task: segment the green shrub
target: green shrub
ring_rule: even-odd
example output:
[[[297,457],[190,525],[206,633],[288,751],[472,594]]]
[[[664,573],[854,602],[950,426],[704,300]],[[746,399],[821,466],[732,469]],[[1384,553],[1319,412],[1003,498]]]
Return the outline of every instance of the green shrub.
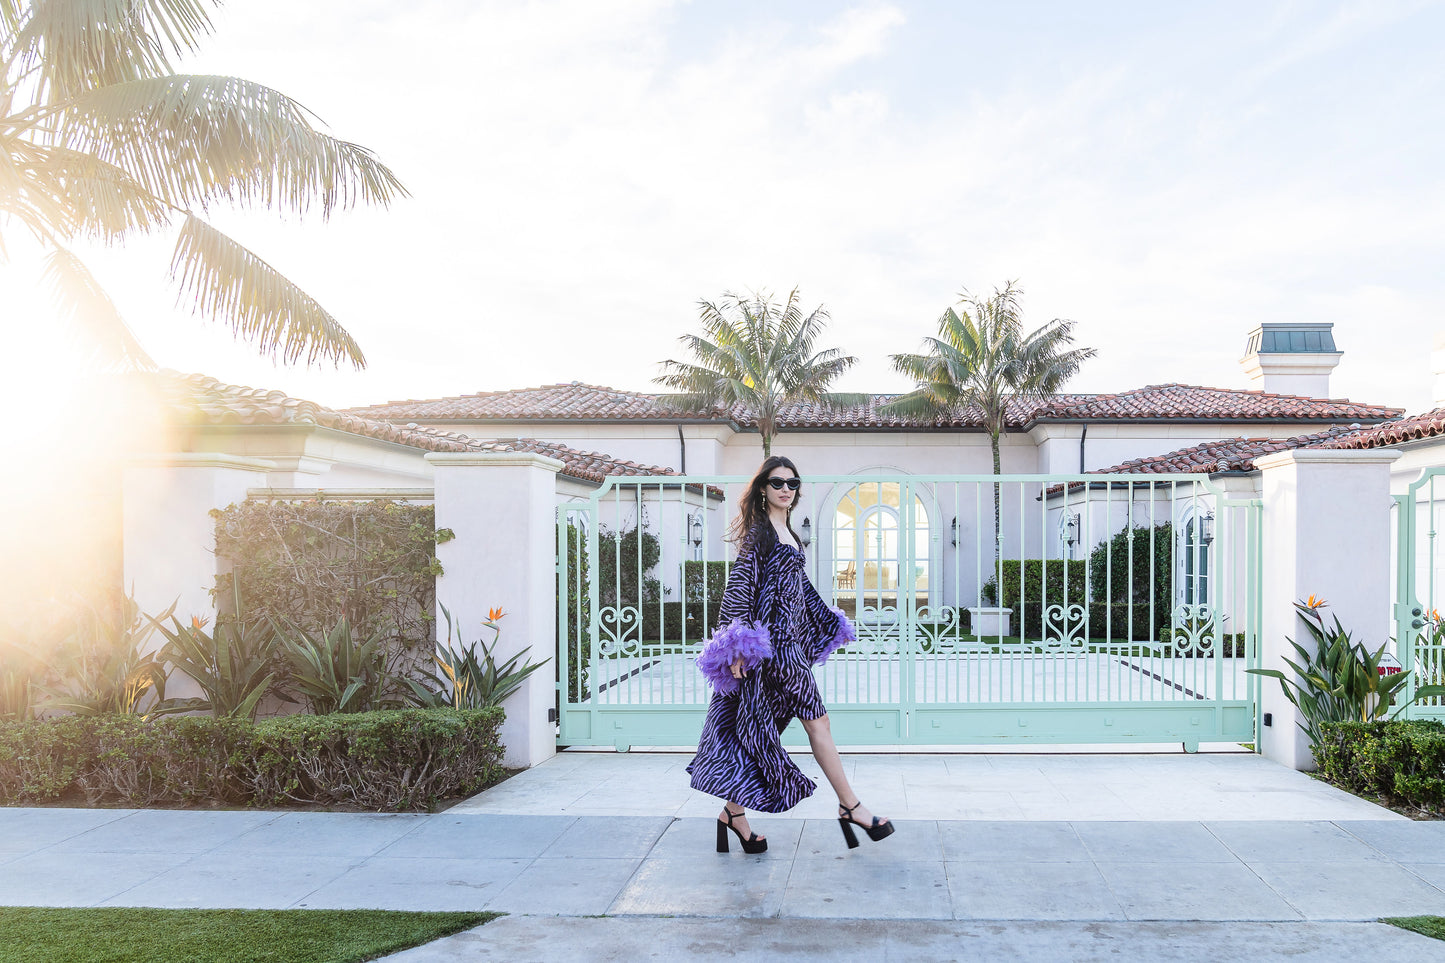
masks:
[[[1353,791],[1379,795],[1391,801],[1426,809],[1445,808],[1445,724],[1434,720],[1396,720],[1377,722],[1325,722],[1320,725],[1321,740],[1313,749],[1317,764],[1326,778]]]
[[[679,641],[683,639],[684,623],[686,628],[686,638],[689,643],[700,642],[711,635],[717,621],[720,607],[720,598],[709,598],[705,604],[702,600],[685,602],[663,602],[643,606],[641,612],[642,616],[638,636],[642,642]]]
[[[565,526],[567,566],[562,591],[566,596],[568,638],[561,640],[567,651],[567,698],[574,703],[585,701],[591,695],[586,676],[591,656],[590,629],[590,601],[588,597],[590,573],[585,533],[580,525],[570,523]],[[559,625],[559,633],[564,628]]]
[[[502,777],[497,733],[504,716],[498,708],[478,710],[416,709],[322,716],[295,715],[252,723],[239,718],[173,717],[146,720],[133,716],[76,716],[0,724],[0,804],[22,805],[56,799],[69,792],[82,792],[90,803],[135,806],[206,801],[260,805],[300,804],[353,805],[378,811],[431,809],[442,799],[471,794]]]
[[[435,546],[455,538],[449,529],[435,529],[435,506],[406,504],[379,499],[360,502],[325,501],[247,501],[216,512],[216,554],[230,563],[253,620],[295,625],[312,632],[324,631],[344,617],[362,638],[385,629],[390,656],[393,651],[418,652],[428,659],[434,639],[435,579],[442,572]],[[222,606],[229,601],[230,586],[224,575],[218,579],[216,593]]]
[[[646,529],[644,518],[643,525],[624,530],[600,529],[598,535],[599,605],[624,607],[656,602],[663,597],[661,582],[653,573],[661,557],[661,543],[658,535]]]
[[[1047,582],[1045,586],[1045,561],[1040,559],[1002,561],[1002,602],[1000,596],[997,571],[983,586],[981,596],[986,603],[1014,609],[1011,623],[1016,633],[1022,625],[1022,636],[1029,641],[1039,641],[1045,637],[1045,609],[1064,604],[1066,600],[1065,579],[1067,575],[1067,601],[1070,617],[1065,620],[1050,618],[1048,628],[1048,638],[1071,637],[1079,629],[1086,600],[1086,581],[1087,563],[1082,560],[1047,559]],[[1021,570],[1023,582],[1021,599],[1020,583]],[[1019,610],[1022,603],[1022,619]]]
[[[1108,603],[1096,601],[1089,604],[1089,634],[1091,638],[1140,641],[1159,641],[1169,638],[1170,615],[1167,610],[1155,610],[1152,614],[1147,601],[1142,604],[1123,602]]]
[[[347,804],[378,811],[432,809],[442,799],[472,794],[501,777],[501,747],[496,738],[503,712],[495,707],[483,709],[416,709],[329,716],[292,716],[266,720],[256,726],[253,735],[231,759],[253,802],[263,805],[294,803]]]
[[[80,717],[64,717],[48,721],[25,720],[0,722],[0,803],[18,805],[55,799],[73,785],[77,771],[83,760],[75,730],[84,727],[88,720]]]
[[[721,600],[725,589],[729,565],[724,561],[683,561],[684,585],[684,598],[688,601],[701,601],[705,598],[715,605]]]
[[[1091,551],[1088,563],[1093,601],[1109,603],[1134,603],[1136,611],[1141,605],[1147,613],[1152,601],[1158,627],[1151,636],[1134,636],[1165,639],[1173,605],[1173,531],[1171,523],[1166,522],[1153,526],[1143,525],[1124,529],[1099,544]]]

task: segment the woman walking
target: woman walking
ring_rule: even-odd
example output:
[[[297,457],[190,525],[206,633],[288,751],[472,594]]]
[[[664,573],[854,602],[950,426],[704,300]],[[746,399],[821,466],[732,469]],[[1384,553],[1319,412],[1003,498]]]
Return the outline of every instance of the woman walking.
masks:
[[[839,799],[839,820],[848,848],[857,847],[855,824],[877,842],[894,832],[894,825],[863,807],[847,781],[811,666],[823,663],[835,649],[856,639],[856,630],[840,610],[826,605],[805,575],[802,546],[789,520],[800,493],[800,477],[792,460],[776,455],[766,459],[744,493],[730,536],[740,551],[730,573],[720,608],[719,627],[697,658],[697,667],[715,687],[696,756],[688,768],[692,787],[725,800],[717,829],[717,852],[728,852],[728,831],[735,833],[747,854],[767,851],[766,838],[753,832],[745,815],[748,808],[776,814],[790,809],[812,794],[817,785],[800,771],[781,744],[780,733],[796,717],[806,730],[815,758]]]

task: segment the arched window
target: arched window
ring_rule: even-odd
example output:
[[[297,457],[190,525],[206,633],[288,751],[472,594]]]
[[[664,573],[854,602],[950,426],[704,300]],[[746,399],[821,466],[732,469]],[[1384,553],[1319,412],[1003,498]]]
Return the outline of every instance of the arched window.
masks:
[[[867,482],[854,486],[840,499],[835,512],[833,531],[834,595],[838,605],[852,618],[881,621],[896,620],[900,595],[912,595],[918,607],[927,606],[929,589],[929,520],[923,499],[913,496],[911,531],[903,511],[901,489],[899,482]]]
[[[1212,513],[1191,518],[1186,525],[1183,548],[1184,592],[1184,602],[1188,605],[1207,605],[1209,601],[1210,550],[1213,538],[1212,524],[1213,518]]]

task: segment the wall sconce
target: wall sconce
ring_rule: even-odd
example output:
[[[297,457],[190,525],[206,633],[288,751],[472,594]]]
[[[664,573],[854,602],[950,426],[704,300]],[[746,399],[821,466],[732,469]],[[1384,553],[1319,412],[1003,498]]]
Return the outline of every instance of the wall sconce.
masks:
[[[693,515],[691,518],[690,527],[691,541],[694,547],[700,547],[703,539],[703,523],[700,515]]]
[[[1064,520],[1064,537],[1067,544],[1071,549],[1079,540],[1079,516],[1075,513],[1069,513]]]
[[[956,516],[952,518],[950,526],[950,536],[951,544],[954,548],[958,546],[958,520]]]
[[[812,531],[811,522],[809,517],[805,517],[802,524],[800,536],[805,549],[810,546],[812,538]]]
[[[1200,535],[1200,543],[1206,547],[1213,543],[1214,537],[1214,530],[1215,516],[1213,511],[1208,511],[1201,517],[1199,529]]]

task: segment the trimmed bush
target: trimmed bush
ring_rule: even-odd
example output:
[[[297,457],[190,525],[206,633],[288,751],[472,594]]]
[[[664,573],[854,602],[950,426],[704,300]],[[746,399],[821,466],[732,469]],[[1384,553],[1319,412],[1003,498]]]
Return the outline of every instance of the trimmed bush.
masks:
[[[705,607],[703,601],[651,603],[641,608],[642,617],[639,637],[643,642],[678,641],[683,638],[684,621],[686,621],[686,638],[689,643],[700,642],[711,635],[719,616],[721,602],[720,598],[709,598]]]
[[[1002,560],[1002,602],[1000,598],[997,572],[982,588],[981,595],[986,604],[1014,608],[1012,624],[1018,632],[1019,620],[1021,570],[1023,581],[1022,604],[1023,609],[1022,628],[1023,636],[1032,642],[1044,638],[1044,608],[1065,603],[1065,577],[1067,572],[1067,601],[1070,607],[1079,606],[1081,611],[1086,602],[1087,562],[1082,560],[1049,559],[1045,570],[1045,561],[1040,559]],[[1049,626],[1051,636],[1059,634],[1064,627],[1054,619]]]
[[[1445,724],[1434,720],[1395,720],[1380,722],[1325,722],[1320,724],[1321,739],[1314,749],[1317,764],[1325,778],[1353,791],[1378,795],[1396,803],[1402,803],[1424,809],[1445,809]]]
[[[683,565],[685,597],[689,601],[703,601],[705,590],[707,599],[714,604],[719,603],[725,590],[728,571],[728,563],[724,561],[684,561]]]
[[[195,716],[143,720],[133,716],[66,717],[20,723],[0,723],[0,804],[19,805],[56,799],[70,791],[82,792],[90,804],[152,805],[157,803],[346,804],[379,811],[432,809],[441,800],[474,793],[502,776],[497,733],[504,716],[499,707],[479,710],[412,709],[324,716],[291,716],[251,723],[244,720]]]

